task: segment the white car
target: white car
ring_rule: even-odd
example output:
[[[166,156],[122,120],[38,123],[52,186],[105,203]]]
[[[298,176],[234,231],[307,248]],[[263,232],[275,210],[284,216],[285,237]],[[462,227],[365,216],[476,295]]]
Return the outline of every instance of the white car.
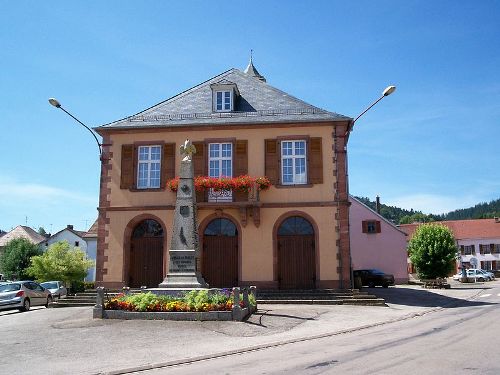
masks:
[[[484,282],[485,281],[489,281],[491,280],[489,276],[482,272],[481,270],[477,269],[468,269],[467,272],[467,277],[470,278],[474,278],[478,281]]]

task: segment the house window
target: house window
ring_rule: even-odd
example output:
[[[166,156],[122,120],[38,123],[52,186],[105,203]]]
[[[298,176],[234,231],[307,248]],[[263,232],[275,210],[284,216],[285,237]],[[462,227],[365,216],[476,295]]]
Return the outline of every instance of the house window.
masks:
[[[282,171],[282,182],[284,185],[301,184],[307,184],[306,157],[306,140],[298,140],[296,141],[285,141],[281,142]]]
[[[215,94],[215,110],[219,112],[226,111],[231,111],[232,109],[232,92],[230,91],[216,91]]]
[[[491,269],[492,271],[492,261],[481,261],[481,269],[490,271]]]
[[[218,178],[223,176],[228,177],[232,177],[232,143],[209,143],[209,176],[212,177]]]
[[[75,241],[74,244],[75,247],[79,247],[79,241]]]
[[[474,245],[467,245],[465,246],[464,247],[464,255],[471,255],[475,253],[474,249]]]
[[[209,150],[208,164],[209,172],[209,177],[219,178],[222,177],[232,177],[233,170],[232,159],[233,154],[232,143],[209,143]],[[232,191],[223,190],[217,191],[210,189],[208,193],[208,202],[232,202]]]
[[[137,186],[139,189],[154,188],[160,188],[161,160],[161,146],[157,145],[153,146],[138,146],[138,158],[137,181]]]
[[[500,252],[500,244],[494,244],[493,247],[493,251],[491,251],[495,254],[499,254]]]
[[[490,254],[491,252],[490,244],[480,244],[480,254]]]
[[[365,220],[367,221],[362,221],[362,232],[367,234],[380,233],[381,231],[381,225],[380,221],[374,220]]]

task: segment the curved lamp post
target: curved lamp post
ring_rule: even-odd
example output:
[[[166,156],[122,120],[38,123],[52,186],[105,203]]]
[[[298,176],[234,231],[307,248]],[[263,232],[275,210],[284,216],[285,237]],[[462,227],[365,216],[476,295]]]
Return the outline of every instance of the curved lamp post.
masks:
[[[100,143],[95,133],[87,126],[77,118],[70,113],[65,109],[62,106],[58,100],[54,98],[51,98],[48,100],[51,105],[62,110],[90,132],[94,138],[98,146],[100,159],[102,159],[102,143]]]
[[[356,117],[350,124],[349,129],[348,127],[348,132],[351,131],[356,121],[374,106],[385,97],[390,95],[396,90],[396,86],[391,85],[384,89],[381,96]]]

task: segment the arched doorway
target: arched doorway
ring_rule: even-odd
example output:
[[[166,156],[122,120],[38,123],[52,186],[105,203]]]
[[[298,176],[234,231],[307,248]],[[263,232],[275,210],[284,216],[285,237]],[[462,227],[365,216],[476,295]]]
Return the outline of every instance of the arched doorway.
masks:
[[[316,283],[315,260],[315,239],[313,227],[309,221],[300,216],[291,216],[282,222],[277,231],[278,278],[279,285],[280,289],[313,289]]]
[[[238,286],[238,231],[236,225],[230,220],[226,218],[218,218],[211,221],[206,227],[203,234],[202,276],[211,287],[218,287],[220,288]]]
[[[150,219],[142,221],[133,229],[131,239],[130,254],[129,285],[132,287],[142,287],[140,286],[154,287],[158,286],[163,280],[163,249],[164,235],[162,227],[157,221]]]

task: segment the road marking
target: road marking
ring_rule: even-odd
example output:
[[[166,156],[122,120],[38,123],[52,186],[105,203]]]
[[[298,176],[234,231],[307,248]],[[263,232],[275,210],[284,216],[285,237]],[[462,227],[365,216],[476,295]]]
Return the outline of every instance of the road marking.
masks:
[[[482,294],[484,295],[480,295],[479,298],[482,298],[491,296],[493,294]]]

